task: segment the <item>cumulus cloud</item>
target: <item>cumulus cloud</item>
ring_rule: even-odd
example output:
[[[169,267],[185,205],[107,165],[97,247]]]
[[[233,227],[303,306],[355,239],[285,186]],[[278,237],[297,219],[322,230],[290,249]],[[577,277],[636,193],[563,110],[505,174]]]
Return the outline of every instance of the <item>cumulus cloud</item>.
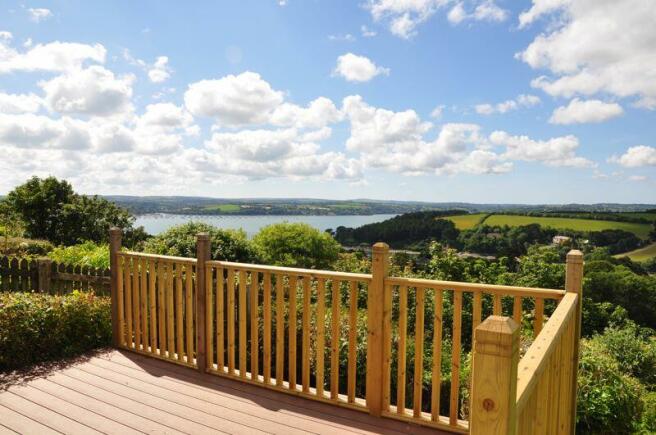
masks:
[[[635,105],[656,110],[656,51],[654,47],[656,39],[656,9],[651,1],[635,0],[602,1],[594,0],[534,0],[532,8],[520,15],[520,27],[525,27],[540,17],[548,14],[555,17],[545,33],[539,34],[524,51],[518,53],[517,57],[536,69],[547,69],[551,74],[538,77],[532,81],[532,85],[554,96],[571,97],[579,95],[588,96],[602,93],[624,98],[636,98]]]
[[[386,68],[377,65],[365,56],[360,56],[352,53],[348,53],[338,57],[336,66],[333,72],[334,75],[338,75],[351,82],[366,82],[381,74],[385,75],[389,75],[390,70]]]
[[[612,156],[609,160],[610,162],[615,163],[628,168],[647,166],[656,166],[656,147],[641,145],[631,147],[623,154],[619,156]]]
[[[80,69],[86,61],[105,63],[106,49],[100,44],[91,45],[85,44],[61,42],[57,41],[45,44],[38,44],[21,53],[0,40],[0,74],[22,71],[39,71],[62,72]]]
[[[49,9],[45,8],[29,8],[28,11],[31,20],[37,23],[38,23],[52,17],[52,13]]]
[[[469,13],[465,8],[464,2],[458,2],[450,9],[447,15],[447,19],[453,24],[459,24],[464,21],[469,20],[495,22],[502,22],[506,20],[508,16],[508,12],[497,5],[491,0],[486,0],[476,5]]]
[[[342,114],[337,108],[331,100],[325,97],[319,97],[308,104],[306,108],[290,103],[283,103],[274,109],[269,118],[269,122],[274,125],[281,126],[293,126],[299,128],[320,128],[339,121],[342,119]]]
[[[475,106],[475,110],[478,114],[485,115],[489,115],[497,113],[501,113],[501,114],[521,108],[527,108],[535,106],[541,102],[540,98],[534,95],[520,94],[518,97],[512,100],[508,100],[495,104],[484,103]]]
[[[566,124],[600,123],[619,116],[623,114],[623,109],[618,103],[608,103],[598,100],[581,100],[575,97],[568,105],[559,107],[554,110],[549,122],[555,124]]]
[[[40,82],[39,86],[44,90],[46,103],[49,109],[56,112],[69,114],[74,113],[86,115],[103,116],[125,113],[131,110],[132,84],[135,77],[131,75],[115,76],[113,72],[97,64],[88,68],[71,71],[47,81]]]
[[[579,139],[572,135],[557,137],[546,140],[535,140],[523,135],[521,136],[514,136],[502,131],[495,131],[490,135],[489,140],[493,145],[505,147],[504,159],[517,160],[533,162],[541,162],[549,166],[560,167],[592,167],[596,165],[588,159],[576,155],[576,151],[579,147]]]
[[[268,82],[262,79],[259,74],[252,72],[245,72],[239,75],[229,75],[219,79],[211,80],[204,80],[190,84],[184,96],[185,104],[188,110],[195,116],[203,116],[215,118],[220,125],[238,125],[262,123],[266,121],[273,110],[283,102],[283,93],[272,89]]]
[[[84,149],[91,147],[91,139],[84,122],[65,117],[56,120],[48,117],[32,114],[0,114],[0,145],[30,149],[34,148],[55,149]]]
[[[21,113],[31,113],[38,112],[43,103],[42,99],[33,93],[27,94],[9,94],[0,92],[0,113],[10,113],[14,114]]]
[[[170,76],[170,69],[168,66],[168,56],[159,56],[155,62],[152,66],[148,71],[148,76],[151,82],[156,83],[161,83],[167,80]]]

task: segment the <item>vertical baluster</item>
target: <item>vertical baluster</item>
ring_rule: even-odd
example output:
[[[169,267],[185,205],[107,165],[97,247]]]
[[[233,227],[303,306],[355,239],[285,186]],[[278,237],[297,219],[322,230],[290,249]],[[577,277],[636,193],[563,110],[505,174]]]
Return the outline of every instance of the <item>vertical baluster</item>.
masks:
[[[392,341],[391,326],[392,304],[392,286],[384,286],[383,303],[383,333],[382,337],[383,343],[383,361],[382,386],[383,404],[382,411],[389,411],[391,399],[391,363]]]
[[[233,269],[228,269],[227,280],[227,319],[228,341],[228,371],[230,374],[234,374],[235,364],[235,334],[234,330],[235,322],[235,273]]]
[[[349,289],[350,293],[349,304],[349,338],[348,359],[347,382],[347,386],[348,402],[352,404],[355,400],[356,375],[357,325],[357,304],[358,290],[356,281],[351,281]]]
[[[324,365],[325,343],[325,279],[319,278],[317,284],[317,307],[316,316],[317,330],[316,353],[316,390],[319,397],[324,397]]]
[[[493,314],[497,316],[501,316],[502,314],[502,302],[501,295],[499,294],[494,294],[493,297]]]
[[[407,325],[407,294],[408,290],[407,286],[399,286],[399,325],[398,358],[397,381],[397,411],[400,415],[405,413],[406,372],[406,347]]]
[[[271,276],[269,272],[265,272],[263,276],[264,285],[263,283],[263,323],[264,321],[263,330],[263,375],[265,384],[270,385],[271,369],[271,312],[272,308],[271,303]]]
[[[537,337],[541,331],[543,327],[544,321],[544,298],[535,298],[535,308],[534,331],[534,337]]]
[[[340,336],[340,290],[341,282],[338,280],[333,280],[331,284],[332,294],[332,304],[331,308],[332,312],[331,347],[331,365],[330,394],[332,400],[337,400],[339,396],[339,358]]]
[[[443,295],[443,290],[435,289],[434,296],[433,349],[432,374],[431,385],[431,420],[437,422],[439,419],[441,377],[442,337]]]
[[[168,357],[171,359],[175,359],[175,342],[174,319],[174,290],[175,282],[173,262],[167,262],[166,265],[167,270],[166,293],[167,330],[167,343]]]
[[[259,377],[258,369],[259,363],[259,340],[258,336],[259,330],[259,303],[258,299],[259,289],[259,273],[254,270],[251,274],[251,286],[250,293],[251,321],[251,378],[258,381]]]
[[[132,318],[133,314],[132,303],[132,280],[131,275],[132,269],[131,262],[132,258],[126,256],[124,265],[125,265],[124,269],[125,275],[124,281],[125,287],[125,306],[127,330],[126,339],[126,344],[128,348],[133,348],[133,325]]]
[[[184,344],[183,305],[182,264],[178,263],[175,266],[176,289],[175,298],[175,321],[177,352],[177,361],[183,361]]]
[[[414,378],[413,399],[413,414],[415,418],[420,417],[422,411],[421,407],[422,403],[423,377],[423,365],[424,331],[424,298],[425,288],[418,287],[416,290],[416,309],[415,342]]]
[[[513,299],[513,318],[518,325],[521,325],[522,321],[522,300],[521,296],[515,296]]]
[[[482,319],[482,294],[479,290],[475,290],[473,296],[473,310],[472,333],[472,344],[473,342],[474,332],[477,326],[481,323]]]
[[[140,282],[141,294],[141,320],[142,342],[143,350],[148,351],[149,340],[148,323],[149,312],[148,299],[147,265],[147,260],[143,256],[140,260],[140,276],[141,284]]]
[[[140,309],[140,296],[139,273],[139,262],[138,258],[134,257],[132,263],[132,294],[133,298],[132,302],[133,314],[133,322],[135,330],[135,350],[141,350],[141,345],[142,339],[141,332]]]
[[[117,293],[118,315],[118,328],[119,344],[124,347],[126,343],[125,334],[125,321],[124,298],[125,290],[123,282],[124,272],[125,267],[124,264],[124,257],[121,255],[117,255],[116,263],[118,267],[116,275],[117,283]]]
[[[247,354],[246,356],[247,343],[247,275],[246,271],[242,269],[239,275],[239,370],[241,378],[246,378],[247,364]]]
[[[224,269],[217,266],[216,269],[216,317],[217,315],[216,325],[217,367],[220,372],[223,372],[225,368],[225,331],[224,333],[225,323],[224,319],[225,313],[224,303],[225,299],[224,282]]]
[[[297,286],[298,282],[296,276],[293,275],[289,277],[289,289],[288,334],[288,366],[289,388],[296,391],[296,354],[297,342],[296,338],[297,328],[297,309],[296,305],[297,295]]]
[[[157,278],[158,296],[157,300],[158,310],[159,344],[159,355],[165,358],[167,350],[166,329],[166,295],[165,268],[162,261],[158,259],[157,266]]]
[[[200,267],[205,267],[205,278],[206,282],[205,289],[206,293],[205,302],[205,318],[206,326],[205,341],[206,363],[206,367],[212,370],[214,366],[214,348],[213,344],[214,330],[214,323],[213,310],[214,306],[213,299],[213,267],[210,265],[200,265]]]
[[[185,266],[185,316],[186,320],[185,324],[186,328],[186,362],[191,365],[194,361],[194,332],[193,328],[194,324],[194,316],[193,277],[193,267],[190,263]]]
[[[156,289],[155,261],[152,258],[148,263],[148,289],[149,295],[148,299],[149,305],[149,317],[150,323],[149,330],[151,353],[157,353],[157,324],[156,301]]]
[[[284,357],[284,290],[283,275],[276,275],[276,385],[280,387],[283,385]]]
[[[450,424],[457,425],[458,415],[459,393],[460,360],[461,342],[462,304],[463,295],[461,291],[455,290],[453,293],[454,300],[453,307],[453,336],[451,370],[451,383],[449,416]]]
[[[308,394],[310,386],[310,327],[311,307],[310,294],[311,276],[306,276],[303,281],[303,302],[302,325],[302,391]]]

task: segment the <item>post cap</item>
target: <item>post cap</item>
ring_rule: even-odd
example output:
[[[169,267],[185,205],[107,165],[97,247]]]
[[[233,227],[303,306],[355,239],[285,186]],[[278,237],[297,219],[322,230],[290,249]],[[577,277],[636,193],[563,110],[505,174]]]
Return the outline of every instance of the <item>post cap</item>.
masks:
[[[579,250],[570,250],[567,254],[567,262],[582,263],[583,261],[583,255],[581,251]]]
[[[374,244],[372,248],[373,251],[388,251],[389,249],[389,245],[383,242],[378,242]]]
[[[512,318],[503,316],[497,316],[493,315],[484,320],[475,330],[475,342],[476,352],[490,355],[511,356],[514,352],[518,350],[519,340],[519,326]]]
[[[206,232],[200,232],[199,234],[198,232],[196,236],[198,240],[209,240],[209,234]]]
[[[113,235],[120,234],[122,233],[122,229],[118,227],[114,226],[109,229],[109,233]]]

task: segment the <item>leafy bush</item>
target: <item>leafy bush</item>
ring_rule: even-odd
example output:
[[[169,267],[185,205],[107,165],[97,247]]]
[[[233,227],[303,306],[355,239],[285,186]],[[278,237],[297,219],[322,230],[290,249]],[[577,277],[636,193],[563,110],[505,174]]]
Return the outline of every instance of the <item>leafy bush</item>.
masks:
[[[109,267],[110,258],[108,245],[98,245],[92,242],[86,242],[81,244],[67,247],[57,247],[48,253],[48,257],[59,263],[99,268],[105,269]]]
[[[172,227],[160,234],[147,240],[144,246],[144,251],[155,254],[185,257],[196,257],[196,237],[198,233],[204,232],[209,234],[211,245],[211,258],[217,260],[232,261],[252,263],[257,261],[257,256],[243,230],[224,230],[208,224],[197,222],[190,222],[185,224]]]
[[[96,296],[91,293],[74,292],[65,296],[54,296],[31,293],[0,293],[0,371],[22,367],[39,362],[72,356],[96,348],[110,345],[112,329],[109,298]]]
[[[607,352],[599,342],[594,340],[581,340],[581,355],[578,382],[577,431],[581,433],[607,434],[616,433],[632,433],[636,431],[640,422],[643,411],[642,397],[645,388],[634,378],[623,372],[615,358]]]
[[[305,223],[289,223],[285,222],[266,226],[253,238],[253,244],[258,254],[265,264],[309,268],[329,268],[337,260],[341,247],[328,233],[320,231]]]
[[[0,240],[0,253],[3,255],[7,255],[19,257],[40,256],[46,255],[55,247],[49,242],[44,240],[40,240],[21,238],[9,238],[2,237]]]

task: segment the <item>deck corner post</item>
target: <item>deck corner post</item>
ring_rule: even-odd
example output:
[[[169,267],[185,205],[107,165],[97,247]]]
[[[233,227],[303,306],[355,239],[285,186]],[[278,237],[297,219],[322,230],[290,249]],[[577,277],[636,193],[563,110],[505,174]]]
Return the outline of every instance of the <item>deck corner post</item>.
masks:
[[[119,347],[121,343],[120,335],[119,320],[118,293],[119,290],[117,285],[118,275],[118,258],[117,253],[121,250],[122,236],[122,229],[113,226],[109,231],[110,268],[110,287],[111,309],[112,331],[112,342],[115,347]],[[38,271],[42,271],[40,267]],[[40,274],[39,281],[41,278]]]
[[[37,278],[38,290],[40,293],[49,294],[51,286],[51,276],[52,260],[48,258],[37,258],[37,271],[38,273]]]
[[[579,357],[580,351],[579,347],[581,332],[582,310],[582,293],[583,271],[584,264],[582,251],[577,250],[572,250],[568,252],[566,262],[566,292],[571,293],[576,293],[578,296],[577,305],[574,322],[575,322],[573,339],[572,360],[571,362],[573,369],[571,392],[570,428],[576,428],[576,416],[578,377]]]
[[[208,233],[198,233],[196,250],[197,252],[196,275],[196,302],[195,306],[196,328],[196,363],[200,373],[205,373],[207,369],[206,338],[206,331],[209,327],[206,324],[206,303],[207,299],[206,266],[206,262],[210,260],[210,241]]]
[[[379,242],[372,247],[372,281],[368,291],[367,304],[368,339],[366,370],[366,403],[371,415],[380,416],[383,409],[383,372],[387,366],[383,360],[383,331],[385,279],[388,275],[389,253],[389,245]]]
[[[490,316],[475,329],[473,352],[473,359],[470,408],[470,434],[474,435],[491,434],[506,434],[515,435],[517,430],[516,406],[517,384],[517,373],[519,358],[520,329],[516,322],[511,318],[499,316]]]

